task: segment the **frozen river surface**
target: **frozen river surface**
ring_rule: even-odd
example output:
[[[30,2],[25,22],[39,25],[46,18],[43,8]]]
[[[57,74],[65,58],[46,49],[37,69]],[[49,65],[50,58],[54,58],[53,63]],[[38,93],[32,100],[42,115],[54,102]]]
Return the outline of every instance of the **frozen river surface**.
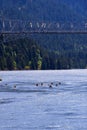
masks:
[[[59,71],[14,71],[0,72],[0,78],[4,79],[0,82],[0,130],[87,130],[87,70],[63,70]]]

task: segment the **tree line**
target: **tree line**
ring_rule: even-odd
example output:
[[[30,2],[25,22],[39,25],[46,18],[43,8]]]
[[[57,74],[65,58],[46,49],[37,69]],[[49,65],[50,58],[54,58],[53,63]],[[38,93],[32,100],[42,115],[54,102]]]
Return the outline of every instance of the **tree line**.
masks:
[[[78,51],[73,49],[64,51],[64,47],[66,46],[62,46],[60,51],[52,50],[53,49],[48,49],[44,47],[39,44],[36,43],[35,40],[34,40],[27,38],[19,38],[18,40],[14,40],[6,42],[3,41],[3,37],[1,35],[0,40],[0,70],[41,70],[58,69],[64,69],[81,68],[86,68],[87,66],[87,52],[82,49],[81,49]],[[82,44],[80,47],[84,48],[83,47]],[[53,45],[54,47],[54,44]],[[61,47],[61,44],[60,45]]]

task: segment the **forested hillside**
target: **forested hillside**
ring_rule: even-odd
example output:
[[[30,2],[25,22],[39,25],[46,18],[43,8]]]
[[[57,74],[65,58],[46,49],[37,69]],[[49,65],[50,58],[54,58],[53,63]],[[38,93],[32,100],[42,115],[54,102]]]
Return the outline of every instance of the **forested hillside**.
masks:
[[[87,49],[87,45],[69,44],[66,45],[58,43],[59,50],[55,51],[46,49],[45,48],[40,46],[33,41],[34,40],[28,39],[19,39],[15,41],[5,42],[4,44],[3,39],[1,36],[0,41],[0,70],[21,70],[26,69],[31,70],[44,69],[42,70],[51,69],[64,69],[81,68],[86,68],[87,66]]]
[[[29,38],[20,38],[20,36],[18,40],[13,40],[8,42],[4,42],[2,35],[0,38],[0,70],[4,70],[29,69],[58,69],[63,69],[82,68],[86,68],[87,66],[87,36],[85,35],[42,35],[38,34],[40,35],[30,35]],[[81,22],[86,23],[87,21],[87,17],[86,19],[87,13],[87,4],[86,0],[0,0],[0,18],[14,19],[27,20],[33,22],[48,22],[53,23],[51,22],[69,23],[73,23],[73,22],[77,24]]]

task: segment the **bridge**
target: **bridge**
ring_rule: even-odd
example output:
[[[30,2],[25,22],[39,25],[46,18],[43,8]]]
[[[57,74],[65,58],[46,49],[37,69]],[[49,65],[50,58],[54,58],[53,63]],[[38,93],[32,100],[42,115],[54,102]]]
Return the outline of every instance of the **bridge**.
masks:
[[[37,22],[39,21],[35,22],[30,21],[26,20],[28,21],[21,20],[11,19],[0,18],[0,34],[8,35],[15,34],[87,34],[87,23],[83,22],[75,23],[69,23],[71,22],[66,23],[60,22],[62,23],[58,22]]]
[[[69,23],[71,22],[66,23],[60,22],[62,23],[58,22],[41,22],[35,21],[37,22],[28,21],[27,19],[27,21],[15,19],[6,19],[2,17],[1,19],[0,17],[0,36],[3,36],[3,40],[4,42],[9,41],[9,39],[11,40],[16,39],[20,37],[29,37],[29,35],[34,34],[60,34],[64,35],[62,34],[87,34],[87,23],[83,22],[78,23],[74,22],[76,23]]]

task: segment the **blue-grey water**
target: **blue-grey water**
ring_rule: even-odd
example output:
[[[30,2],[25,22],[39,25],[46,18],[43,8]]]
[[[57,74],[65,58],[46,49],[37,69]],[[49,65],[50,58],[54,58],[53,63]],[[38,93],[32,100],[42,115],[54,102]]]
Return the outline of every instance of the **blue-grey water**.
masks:
[[[58,71],[6,71],[0,72],[0,78],[2,78],[2,81],[0,81],[0,130],[87,130],[87,70],[62,70]]]

